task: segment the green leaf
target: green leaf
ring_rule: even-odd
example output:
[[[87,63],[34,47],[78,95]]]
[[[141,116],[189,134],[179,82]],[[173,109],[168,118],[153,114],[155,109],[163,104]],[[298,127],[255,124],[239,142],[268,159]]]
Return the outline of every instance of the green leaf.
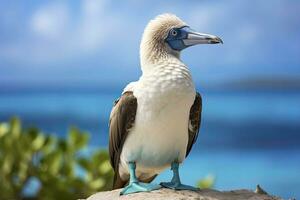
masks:
[[[81,133],[80,130],[74,127],[71,127],[69,131],[68,138],[68,142],[71,148],[77,149],[77,150],[82,148],[87,145],[89,139],[89,135],[86,133]]]
[[[18,138],[20,136],[21,132],[21,125],[20,121],[17,117],[13,117],[10,122],[10,131],[13,137],[14,138]]]
[[[62,161],[62,156],[61,152],[57,151],[51,154],[46,158],[45,163],[47,166],[48,171],[49,169],[49,173],[54,175],[57,174],[60,169]]]
[[[89,160],[85,158],[79,158],[78,160],[78,164],[83,168],[86,170],[92,169],[91,168],[91,164]]]
[[[58,146],[57,146],[59,150],[63,151],[61,152],[66,152],[67,148],[67,142],[64,140],[60,139],[59,141],[58,139]]]
[[[198,188],[203,189],[208,188],[212,188],[215,182],[215,178],[216,179],[214,175],[210,175],[210,174],[208,175],[203,179],[199,181],[198,180],[197,186]]]
[[[40,149],[41,149],[44,144],[46,139],[44,135],[40,134],[38,135],[37,136],[34,140],[33,140],[31,144],[31,148],[35,151],[39,150]]]
[[[56,144],[57,144],[57,138],[54,136],[46,136],[45,142],[44,143],[44,147],[43,145],[42,150],[45,154],[49,154],[54,149]]]
[[[8,133],[9,129],[9,125],[6,123],[0,123],[0,138],[6,134]]]
[[[33,127],[29,128],[26,132],[27,136],[30,138],[30,140],[34,140],[40,133],[40,131],[36,128]]]
[[[4,157],[3,164],[1,167],[3,169],[1,170],[3,173],[3,174],[7,175],[5,174],[10,174],[12,169],[13,161],[14,161],[13,156],[12,154],[8,154]]]
[[[107,151],[101,150],[97,150],[92,156],[92,162],[94,165],[98,165],[103,162],[109,159],[109,156]]]
[[[21,182],[24,182],[27,177],[27,172],[29,165],[28,167],[28,163],[23,161],[24,162],[20,162],[19,167],[19,169],[18,176]]]
[[[91,181],[89,184],[91,188],[96,190],[104,186],[105,184],[105,180],[101,178],[98,178],[98,179]]]
[[[101,165],[100,163],[99,170],[102,174],[104,174],[109,173],[112,169],[112,168],[109,161],[107,160],[105,160]]]

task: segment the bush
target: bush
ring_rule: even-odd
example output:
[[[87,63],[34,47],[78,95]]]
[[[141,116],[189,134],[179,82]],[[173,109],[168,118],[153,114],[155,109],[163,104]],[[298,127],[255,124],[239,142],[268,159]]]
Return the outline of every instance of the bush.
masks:
[[[43,199],[48,200],[57,199],[72,200],[80,198],[84,198],[96,192],[110,189],[112,184],[113,172],[109,162],[109,157],[107,151],[99,150],[94,151],[88,155],[84,155],[83,151],[88,143],[89,135],[73,127],[69,131],[66,139],[61,138],[51,135],[45,134],[36,128],[23,129],[18,118],[14,118],[8,123],[0,123],[0,200],[13,199]]]

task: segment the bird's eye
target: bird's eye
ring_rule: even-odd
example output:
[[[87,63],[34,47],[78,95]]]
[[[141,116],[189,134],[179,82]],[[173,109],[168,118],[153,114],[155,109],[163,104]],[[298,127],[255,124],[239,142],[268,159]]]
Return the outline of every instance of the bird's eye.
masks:
[[[178,33],[177,30],[172,29],[171,32],[172,37],[173,36],[177,36]]]

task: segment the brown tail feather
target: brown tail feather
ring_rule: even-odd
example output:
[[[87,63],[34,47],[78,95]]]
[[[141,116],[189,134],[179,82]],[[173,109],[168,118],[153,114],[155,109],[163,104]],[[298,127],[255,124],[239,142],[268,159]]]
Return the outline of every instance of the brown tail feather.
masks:
[[[116,171],[114,175],[113,185],[113,189],[123,188],[126,184],[127,184],[128,180],[124,181],[120,178],[119,173]]]

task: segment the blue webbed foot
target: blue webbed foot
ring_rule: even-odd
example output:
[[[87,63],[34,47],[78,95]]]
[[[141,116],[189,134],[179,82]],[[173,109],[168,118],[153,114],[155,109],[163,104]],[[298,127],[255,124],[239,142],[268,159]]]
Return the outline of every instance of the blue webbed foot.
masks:
[[[157,184],[148,183],[136,182],[131,182],[133,183],[129,183],[129,185],[124,188],[123,189],[120,194],[122,195],[127,194],[135,193],[140,192],[147,192],[159,189],[161,188],[161,186]]]
[[[166,188],[168,188],[176,190],[188,190],[195,191],[200,190],[197,188],[192,186],[181,184],[179,173],[178,167],[179,169],[179,163],[175,162],[174,161],[171,165],[171,169],[173,172],[173,177],[171,181],[172,182],[164,182],[160,183],[160,185]]]
[[[192,186],[182,184],[177,182],[178,183],[174,182],[163,182],[159,184],[162,185],[160,186],[167,188],[177,190],[186,190],[197,191],[200,189]]]
[[[154,190],[160,189],[161,187],[161,185],[151,183],[147,183],[139,182],[136,176],[135,172],[136,166],[135,162],[129,162],[128,165],[129,172],[130,174],[130,178],[128,186],[125,187],[120,193],[120,195],[131,194],[131,193],[144,192],[148,192]]]

